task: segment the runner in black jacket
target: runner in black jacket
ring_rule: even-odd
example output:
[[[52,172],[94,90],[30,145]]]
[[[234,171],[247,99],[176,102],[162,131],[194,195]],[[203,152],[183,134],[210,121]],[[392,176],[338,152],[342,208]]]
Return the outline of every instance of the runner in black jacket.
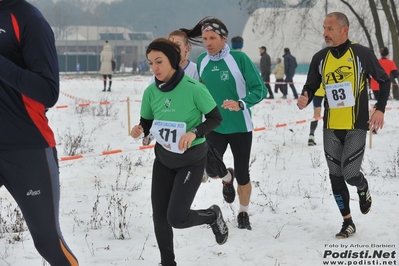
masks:
[[[24,0],[0,0],[0,151],[0,183],[6,187],[21,209],[38,252],[52,265],[61,266],[77,266],[78,262],[67,246],[62,236],[59,225],[59,200],[60,196],[58,163],[54,135],[48,124],[45,114],[46,110],[55,104],[59,95],[59,76],[57,56],[55,45],[54,35],[51,28],[38,10]]]
[[[361,213],[366,214],[370,211],[372,203],[368,182],[361,170],[361,165],[364,155],[367,129],[376,130],[383,127],[385,108],[389,94],[390,82],[389,78],[379,63],[373,52],[368,48],[352,42],[348,39],[349,21],[345,14],[338,12],[334,12],[327,15],[323,24],[324,32],[323,34],[327,47],[321,50],[314,55],[311,62],[306,82],[297,104],[300,109],[305,108],[311,101],[315,93],[321,85],[325,90],[323,144],[334,198],[344,221],[340,231],[336,234],[336,238],[347,238],[356,232],[356,228],[353,222],[350,207],[350,196],[347,184],[356,187],[359,198],[359,205]],[[375,112],[369,117],[369,107],[367,87],[367,79],[369,75],[377,80],[381,90]]]

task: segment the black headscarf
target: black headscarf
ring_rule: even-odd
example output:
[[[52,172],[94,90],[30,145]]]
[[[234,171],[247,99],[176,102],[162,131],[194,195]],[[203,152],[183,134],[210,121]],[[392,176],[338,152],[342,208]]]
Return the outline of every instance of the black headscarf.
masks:
[[[176,48],[169,44],[165,42],[159,41],[155,41],[150,43],[147,49],[146,53],[148,56],[148,53],[152,50],[156,50],[164,53],[168,58],[170,62],[172,67],[177,70],[178,69],[181,58],[180,52],[176,50]]]
[[[224,26],[226,25],[219,24],[215,22],[205,21],[201,28],[201,30],[202,32],[207,31],[213,31],[219,35],[223,38],[227,38],[228,32],[226,27]]]
[[[155,77],[155,82],[158,89],[164,92],[170,91],[174,89],[182,79],[184,76],[184,70],[179,66],[181,56],[179,51],[174,47],[166,42],[160,41],[154,41],[149,44],[146,53],[147,55],[152,50],[163,52],[168,58],[172,66],[176,71],[168,82],[164,82],[159,80]]]

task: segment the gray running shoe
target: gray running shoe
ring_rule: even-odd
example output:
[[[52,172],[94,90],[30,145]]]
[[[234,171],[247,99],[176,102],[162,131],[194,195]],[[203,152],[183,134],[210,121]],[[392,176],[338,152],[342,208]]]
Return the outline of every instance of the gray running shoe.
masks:
[[[220,245],[224,244],[227,241],[228,237],[228,228],[226,223],[223,218],[222,213],[218,205],[213,205],[207,210],[214,212],[216,216],[216,218],[214,222],[210,224],[210,226],[215,236],[216,242]]]

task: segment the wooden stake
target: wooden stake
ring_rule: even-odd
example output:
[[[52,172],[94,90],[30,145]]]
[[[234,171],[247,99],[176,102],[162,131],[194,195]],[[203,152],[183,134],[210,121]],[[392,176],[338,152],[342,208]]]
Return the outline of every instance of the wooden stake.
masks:
[[[369,132],[369,148],[372,149],[372,138],[373,132],[371,131],[374,131],[370,129]]]
[[[128,122],[127,120],[128,126],[128,136],[130,136],[131,128],[130,113],[130,100],[128,96],[127,99],[127,116]]]
[[[369,148],[372,149],[372,141],[373,129],[369,128]],[[374,108],[372,108],[371,110],[370,108],[369,115],[371,119],[371,116],[373,113]]]

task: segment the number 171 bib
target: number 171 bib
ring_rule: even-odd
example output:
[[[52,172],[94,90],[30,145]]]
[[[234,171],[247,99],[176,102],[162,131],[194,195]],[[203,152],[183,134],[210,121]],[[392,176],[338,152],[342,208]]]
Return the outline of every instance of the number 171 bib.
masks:
[[[152,126],[150,130],[151,134],[155,137],[156,141],[160,144],[167,150],[172,152],[181,154],[184,153],[184,150],[178,150],[178,144],[180,139],[182,135],[186,133],[186,123],[182,122],[167,121],[157,120],[153,120]]]

